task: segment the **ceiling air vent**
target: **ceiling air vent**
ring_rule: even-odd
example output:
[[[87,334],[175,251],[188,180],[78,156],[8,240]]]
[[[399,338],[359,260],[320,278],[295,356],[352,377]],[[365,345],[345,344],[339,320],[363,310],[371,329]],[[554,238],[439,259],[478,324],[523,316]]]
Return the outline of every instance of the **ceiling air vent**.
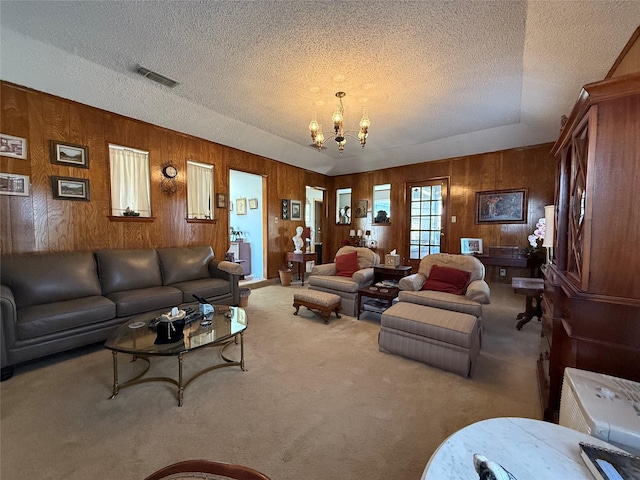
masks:
[[[173,80],[160,74],[140,66],[139,65],[136,71],[140,74],[156,82],[169,87],[172,88],[179,84],[179,82]]]

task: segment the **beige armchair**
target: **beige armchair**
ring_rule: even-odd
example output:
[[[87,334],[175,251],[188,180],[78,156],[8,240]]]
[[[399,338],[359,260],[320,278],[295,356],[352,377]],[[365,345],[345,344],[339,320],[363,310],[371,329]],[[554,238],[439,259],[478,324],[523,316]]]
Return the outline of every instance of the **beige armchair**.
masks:
[[[420,262],[418,272],[401,279],[399,283],[400,290],[397,301],[408,302],[473,315],[479,319],[480,330],[482,323],[482,304],[490,304],[490,288],[484,279],[485,275],[485,267],[478,259],[470,255],[440,254],[427,255]],[[443,291],[427,290],[422,290],[423,286],[429,277],[434,265],[465,271],[471,273],[465,288],[463,287],[461,293],[451,293]]]
[[[373,266],[380,264],[380,256],[368,248],[360,247],[344,246],[338,250],[333,263],[323,264],[314,266],[308,279],[309,289],[321,291],[339,295],[341,297],[342,311],[345,315],[356,316],[358,290],[363,287],[372,284],[374,275]],[[349,270],[347,262],[337,257],[350,254],[350,260],[356,252],[354,263]]]

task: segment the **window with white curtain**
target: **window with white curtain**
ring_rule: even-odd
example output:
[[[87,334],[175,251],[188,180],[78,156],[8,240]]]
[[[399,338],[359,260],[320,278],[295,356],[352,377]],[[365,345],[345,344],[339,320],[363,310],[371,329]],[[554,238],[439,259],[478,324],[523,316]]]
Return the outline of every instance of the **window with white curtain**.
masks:
[[[121,216],[131,212],[138,213],[140,217],[151,217],[150,187],[149,158],[148,152],[120,146],[109,144],[110,173],[111,187],[112,216]]]
[[[188,218],[193,219],[213,219],[212,210],[214,194],[214,178],[213,165],[205,164],[187,160],[187,184]]]

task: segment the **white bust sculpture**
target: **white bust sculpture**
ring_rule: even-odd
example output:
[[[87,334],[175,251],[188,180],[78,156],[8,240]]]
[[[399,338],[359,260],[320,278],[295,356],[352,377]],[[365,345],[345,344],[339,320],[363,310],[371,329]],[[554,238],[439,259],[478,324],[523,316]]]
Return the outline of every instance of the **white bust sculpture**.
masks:
[[[302,239],[303,227],[299,226],[296,229],[296,236],[294,236],[292,240],[294,244],[295,250],[294,248],[294,253],[302,253],[302,249],[305,243],[303,237]]]

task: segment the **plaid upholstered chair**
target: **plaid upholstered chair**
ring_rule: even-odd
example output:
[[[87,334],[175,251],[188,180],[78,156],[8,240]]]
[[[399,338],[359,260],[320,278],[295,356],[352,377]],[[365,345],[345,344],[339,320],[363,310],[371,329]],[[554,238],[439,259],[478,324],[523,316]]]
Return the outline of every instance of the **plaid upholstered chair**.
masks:
[[[309,289],[335,294],[341,297],[342,312],[346,315],[357,316],[357,298],[359,289],[369,285],[373,282],[374,274],[373,267],[380,264],[380,256],[368,248],[361,247],[345,246],[338,249],[333,263],[322,264],[314,266],[308,279]]]

